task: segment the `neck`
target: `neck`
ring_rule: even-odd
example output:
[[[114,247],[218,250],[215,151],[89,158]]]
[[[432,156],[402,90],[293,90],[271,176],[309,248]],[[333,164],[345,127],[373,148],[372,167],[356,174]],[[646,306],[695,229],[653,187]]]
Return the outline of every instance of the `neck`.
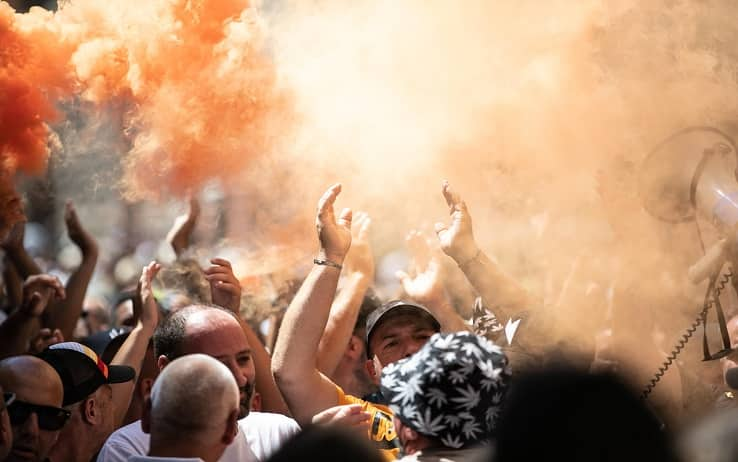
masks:
[[[84,435],[75,430],[76,426],[68,425],[60,432],[57,442],[53,447],[49,454],[48,458],[50,462],[89,462],[95,454],[95,449],[90,447],[90,439],[91,435]]]
[[[169,457],[192,458],[199,458],[206,462],[217,462],[225,449],[225,446],[217,445],[219,446],[205,445],[198,441],[188,440],[180,440],[176,439],[168,440],[157,439],[151,437],[149,455],[153,457]]]

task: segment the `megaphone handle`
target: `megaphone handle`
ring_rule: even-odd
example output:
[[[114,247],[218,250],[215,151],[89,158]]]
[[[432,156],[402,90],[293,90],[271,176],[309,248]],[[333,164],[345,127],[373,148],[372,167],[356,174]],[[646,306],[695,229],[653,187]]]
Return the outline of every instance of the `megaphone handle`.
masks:
[[[716,309],[716,313],[723,343],[724,349],[731,349],[731,340],[727,329],[727,325],[723,309],[720,300],[720,294],[716,291],[714,300]],[[729,282],[729,278],[727,276],[724,281],[725,282],[721,281],[723,287]]]

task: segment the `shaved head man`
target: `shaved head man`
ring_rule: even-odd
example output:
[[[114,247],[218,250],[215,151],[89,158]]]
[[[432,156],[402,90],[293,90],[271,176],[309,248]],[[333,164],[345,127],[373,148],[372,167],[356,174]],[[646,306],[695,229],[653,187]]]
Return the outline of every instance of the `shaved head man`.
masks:
[[[164,369],[155,383],[150,397],[146,403],[142,423],[144,430],[151,434],[149,456],[132,457],[132,461],[153,461],[159,458],[198,458],[205,462],[216,462],[238,433],[239,399],[239,388],[232,374],[227,367],[217,360],[202,354],[192,354],[176,359]]]
[[[30,356],[17,356],[0,361],[0,384],[6,392],[13,392],[16,396],[15,401],[8,408],[13,434],[13,445],[5,462],[18,462],[22,461],[37,462],[44,461],[58,437],[59,432],[69,418],[69,412],[61,408],[63,397],[63,387],[60,377],[52,367],[41,359]]]

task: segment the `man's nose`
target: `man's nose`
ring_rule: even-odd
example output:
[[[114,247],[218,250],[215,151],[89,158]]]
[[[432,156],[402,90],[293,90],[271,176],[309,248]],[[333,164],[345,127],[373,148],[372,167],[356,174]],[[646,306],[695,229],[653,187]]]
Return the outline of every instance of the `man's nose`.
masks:
[[[39,434],[38,417],[35,412],[30,412],[28,416],[24,422],[19,426],[20,430],[18,433],[37,436]]]

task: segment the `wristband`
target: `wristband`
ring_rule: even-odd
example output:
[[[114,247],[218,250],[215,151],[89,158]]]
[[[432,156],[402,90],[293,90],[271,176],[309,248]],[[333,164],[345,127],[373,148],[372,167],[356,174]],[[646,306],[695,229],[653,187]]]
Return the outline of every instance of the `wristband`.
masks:
[[[481,249],[478,249],[478,250],[474,256],[464,262],[465,263],[458,264],[459,267],[463,269],[463,267],[467,265],[477,259],[481,254]]]
[[[340,270],[342,269],[342,265],[329,260],[323,260],[317,258],[313,260],[313,263],[317,265],[322,265],[336,268]]]

